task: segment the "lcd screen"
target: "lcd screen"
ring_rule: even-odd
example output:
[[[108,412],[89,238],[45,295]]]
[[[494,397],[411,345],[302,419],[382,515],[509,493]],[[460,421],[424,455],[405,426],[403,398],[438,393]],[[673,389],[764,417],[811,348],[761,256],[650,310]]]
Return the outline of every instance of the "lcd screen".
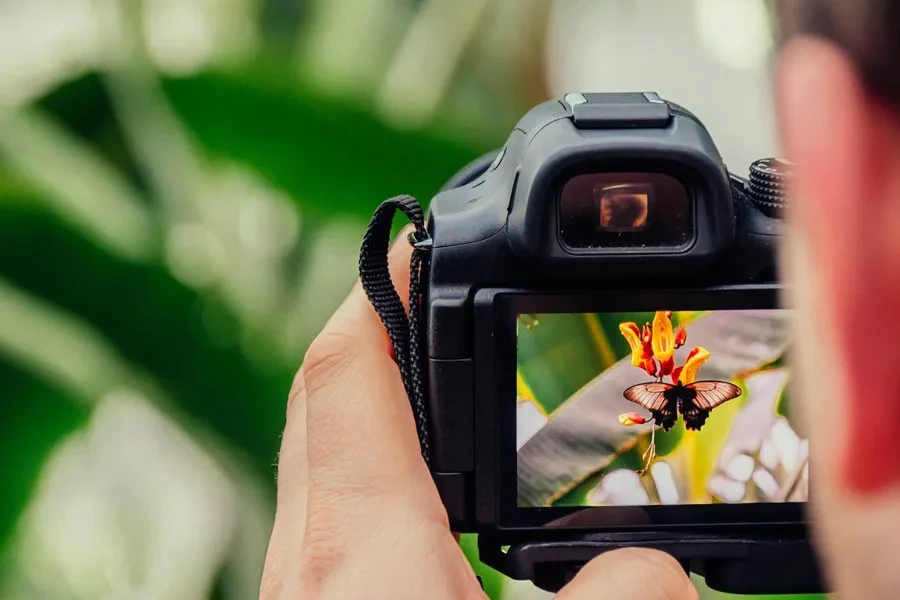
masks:
[[[519,314],[517,320],[516,429],[517,506],[521,508],[725,504],[806,502],[808,496],[809,444],[803,427],[795,416],[788,390],[790,374],[786,364],[788,310],[668,311],[590,314]]]

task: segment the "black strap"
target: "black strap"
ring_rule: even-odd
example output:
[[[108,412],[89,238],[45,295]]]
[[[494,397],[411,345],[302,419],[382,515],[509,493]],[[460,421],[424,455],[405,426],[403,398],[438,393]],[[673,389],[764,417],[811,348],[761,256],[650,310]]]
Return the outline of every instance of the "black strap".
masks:
[[[424,256],[430,249],[431,239],[426,230],[423,212],[419,203],[412,196],[399,196],[383,202],[375,212],[365,234],[360,252],[359,271],[362,285],[370,301],[386,328],[394,349],[404,387],[411,403],[419,437],[422,455],[426,463],[430,463],[430,450],[420,348],[421,334],[419,330],[422,306],[421,297],[421,269]],[[408,317],[390,275],[388,265],[388,251],[393,220],[397,210],[402,211],[416,228],[409,236],[409,241],[414,247],[410,268],[409,305]]]

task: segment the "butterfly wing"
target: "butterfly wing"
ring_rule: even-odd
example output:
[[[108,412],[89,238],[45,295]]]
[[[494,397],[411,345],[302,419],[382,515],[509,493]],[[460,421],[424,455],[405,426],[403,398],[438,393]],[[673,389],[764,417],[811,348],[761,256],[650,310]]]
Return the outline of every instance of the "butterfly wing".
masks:
[[[683,395],[679,406],[687,429],[699,431],[705,423],[712,410],[728,401],[739,397],[742,392],[741,388],[733,384],[719,381],[699,381],[684,386],[687,393]]]
[[[646,383],[633,386],[624,391],[624,397],[649,411],[657,424],[667,431],[673,427],[677,419],[677,401],[670,396],[675,387],[664,383]]]

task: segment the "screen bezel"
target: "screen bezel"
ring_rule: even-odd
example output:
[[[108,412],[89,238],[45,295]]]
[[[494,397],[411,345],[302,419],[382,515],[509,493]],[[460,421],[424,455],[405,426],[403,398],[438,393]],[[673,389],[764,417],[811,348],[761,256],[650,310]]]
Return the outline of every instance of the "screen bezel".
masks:
[[[495,380],[496,418],[498,445],[496,452],[498,483],[496,490],[497,523],[500,529],[518,529],[543,528],[584,530],[609,529],[624,530],[716,526],[739,527],[744,526],[805,524],[804,503],[777,503],[615,507],[521,507],[517,506],[516,423],[516,371],[517,353],[508,349],[516,349],[516,321],[519,314],[550,313],[611,313],[631,311],[654,311],[664,307],[668,310],[751,310],[784,308],[779,304],[779,287],[775,285],[734,286],[698,291],[639,291],[565,294],[561,293],[546,294],[502,292],[493,295],[493,323]]]

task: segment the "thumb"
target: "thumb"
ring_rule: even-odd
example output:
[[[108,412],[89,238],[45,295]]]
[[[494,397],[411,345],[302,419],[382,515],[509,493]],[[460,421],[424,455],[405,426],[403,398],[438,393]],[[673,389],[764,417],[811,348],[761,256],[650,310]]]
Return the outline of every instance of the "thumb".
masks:
[[[653,550],[629,548],[603,554],[588,563],[568,585],[557,595],[557,600],[592,600],[608,598],[626,598],[630,600],[699,600],[698,593],[680,564],[668,554]]]

